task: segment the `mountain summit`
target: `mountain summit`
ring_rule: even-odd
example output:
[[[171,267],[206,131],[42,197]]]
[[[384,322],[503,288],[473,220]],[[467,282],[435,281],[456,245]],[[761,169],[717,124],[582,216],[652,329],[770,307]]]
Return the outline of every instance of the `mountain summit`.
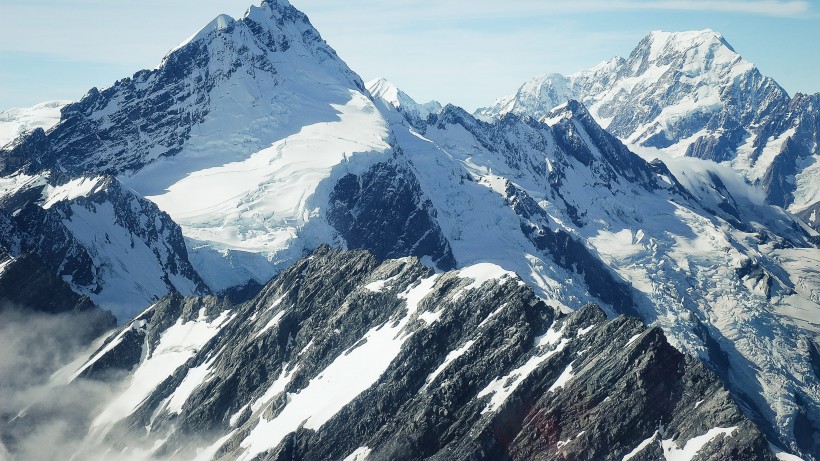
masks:
[[[22,142],[4,156],[5,172],[20,166],[16,159],[25,159],[33,170],[58,169],[72,174],[103,173],[114,175],[128,187],[151,200],[180,224],[190,243],[191,257],[209,286],[218,291],[253,279],[263,283],[286,264],[303,254],[303,246],[289,244],[292,236],[317,219],[309,202],[320,182],[331,174],[332,168],[359,155],[383,155],[388,149],[386,127],[366,94],[363,83],[324,41],[305,16],[284,0],[275,0],[250,8],[241,20],[222,15],[170,52],[156,70],[141,71],[103,90],[92,89],[80,102],[65,107],[61,121],[50,131]],[[349,137],[350,132],[368,132],[372,135]],[[316,222],[317,234],[328,233]]]
[[[687,156],[712,160],[734,168],[749,182],[762,187],[770,203],[787,208],[820,230],[820,190],[817,186],[819,170],[811,165],[818,165],[818,107],[811,102],[818,96],[795,95],[793,99],[773,80],[765,76],[730,45],[722,35],[711,30],[684,32],[653,32],[643,39],[627,58],[615,58],[590,69],[567,76],[551,74],[535,78],[523,84],[516,94],[498,99],[494,105],[476,112],[484,119],[494,119],[510,113],[541,118],[553,107],[570,99],[577,99],[586,104],[597,121],[610,132],[646,155]]]
[[[772,80],[761,75],[754,65],[742,58],[721,35],[710,30],[685,32],[653,32],[644,38],[626,59],[616,58],[592,68],[566,77],[559,74],[551,74],[536,78],[524,84],[515,96],[500,99],[495,105],[478,111],[483,117],[497,117],[509,112],[537,117],[542,116],[553,107],[569,99],[577,99],[587,105],[602,126],[628,143],[660,148],[678,147],[684,151],[691,145],[677,143],[692,137],[707,126],[720,127],[749,126],[760,121],[764,115],[785,106],[789,96]],[[719,159],[728,153],[712,150],[692,153],[699,157]]]

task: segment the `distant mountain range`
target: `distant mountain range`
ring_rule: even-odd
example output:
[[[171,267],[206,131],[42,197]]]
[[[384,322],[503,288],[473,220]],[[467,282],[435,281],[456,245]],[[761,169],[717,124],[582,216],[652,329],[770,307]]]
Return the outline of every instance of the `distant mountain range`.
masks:
[[[36,402],[0,407],[0,441],[18,459],[53,459],[36,437],[45,421],[60,421],[69,411],[54,411],[55,396],[92,386],[94,397],[71,407],[71,436],[58,442],[83,459],[235,459],[794,459],[820,459],[820,254],[811,187],[817,135],[816,97],[790,96],[739,56],[716,32],[652,33],[629,56],[568,77],[550,75],[527,82],[519,92],[473,114],[453,105],[421,104],[383,78],[365,84],[321,37],[304,15],[285,0],[265,0],[240,19],[221,16],[167,54],[159,68],[138,72],[61,109],[60,120],[14,129],[22,134],[0,151],[0,300],[15,298],[24,310],[35,310],[36,298],[14,289],[10,262],[31,259],[49,288],[66,294],[61,311],[113,311],[121,326],[93,342],[84,356],[40,380],[50,390]],[[95,328],[111,327],[110,318],[100,315]]]
[[[820,203],[820,169],[818,159],[818,145],[820,94],[790,96],[773,79],[763,76],[757,68],[734,50],[721,34],[708,30],[676,33],[654,32],[641,41],[628,58],[614,58],[591,69],[570,75],[550,74],[532,79],[521,86],[516,94],[498,99],[493,105],[477,112],[481,117],[494,118],[510,113],[541,119],[554,107],[571,99],[582,101],[603,127],[645,156],[661,154],[703,158],[728,165],[740,172],[748,182],[762,187],[769,203],[783,207],[800,216],[815,228],[820,230],[820,218],[816,212]]]

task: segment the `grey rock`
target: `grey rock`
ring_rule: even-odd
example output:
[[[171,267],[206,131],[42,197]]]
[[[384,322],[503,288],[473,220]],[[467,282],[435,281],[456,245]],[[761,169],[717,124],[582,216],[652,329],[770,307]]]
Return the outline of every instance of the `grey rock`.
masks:
[[[394,258],[404,256],[430,257],[435,265],[444,270],[453,269],[456,263],[448,242],[435,219],[436,210],[429,201],[425,199],[414,176],[392,163],[378,163],[361,176],[347,174],[337,182],[330,196],[330,207],[327,212],[328,220],[342,236],[350,249],[366,249],[380,259]]]
[[[680,446],[714,428],[733,428],[729,436],[717,435],[698,452],[698,459],[774,460],[763,434],[742,414],[716,376],[700,362],[675,350],[659,328],[647,329],[638,319],[620,316],[611,320],[594,304],[568,315],[543,303],[514,278],[493,280],[468,290],[472,280],[452,272],[440,274],[405,327],[406,341],[381,377],[316,430],[298,428],[254,459],[279,460],[312,460],[343,459],[359,447],[369,447],[371,460],[460,459],[621,459],[651,438],[634,459],[660,459],[661,440]],[[434,273],[412,257],[381,262],[365,251],[336,251],[324,245],[270,282],[254,300],[235,306],[221,299],[168,297],[138,319],[145,328],[148,351],[167,327],[200,311],[213,319],[227,308],[232,319],[189,361],[160,384],[133,414],[120,421],[108,437],[113,440],[129,440],[134,446],[160,444],[154,456],[182,459],[222,436],[216,459],[235,459],[247,449],[243,442],[261,420],[275,419],[291,402],[290,396],[306,388],[334,361],[361,346],[368,331],[393,325],[406,315],[407,305],[400,295]],[[164,407],[190,370],[207,362],[212,375],[194,389],[177,415]],[[288,370],[292,376],[284,391],[253,410],[247,406],[257,400]],[[498,390],[511,385],[507,398],[489,407],[493,382]],[[387,280],[379,291],[365,287],[377,280]],[[469,343],[470,347],[454,359],[451,353]],[[281,319],[269,329],[263,329],[275,315]],[[431,322],[421,315],[434,313],[438,319]],[[449,365],[433,374],[449,355]],[[563,385],[555,383],[571,370]]]

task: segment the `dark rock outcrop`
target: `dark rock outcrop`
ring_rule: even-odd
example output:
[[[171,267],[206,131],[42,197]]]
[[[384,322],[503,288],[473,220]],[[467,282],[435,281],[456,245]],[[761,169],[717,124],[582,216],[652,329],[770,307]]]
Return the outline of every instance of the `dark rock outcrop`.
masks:
[[[657,328],[647,329],[639,320],[623,316],[610,320],[593,304],[567,316],[538,299],[513,276],[501,273],[477,285],[469,270],[436,274],[413,258],[380,262],[366,251],[343,252],[323,246],[269,283],[256,298],[236,307],[215,298],[166,298],[124,329],[144,328],[146,352],[168,346],[162,332],[195,319],[230,318],[188,361],[159,384],[131,415],[124,415],[107,436],[113,441],[127,435],[132,443],[155,447],[154,456],[181,458],[208,444],[215,459],[325,460],[346,458],[355,452],[370,460],[453,459],[489,460],[572,459],[658,459],[663,452],[698,443],[697,459],[774,460],[763,435],[744,417],[715,376],[699,362],[676,351]],[[208,368],[207,379],[182,386],[195,369]],[[172,411],[167,405],[182,391],[186,397],[181,409]],[[314,396],[320,401],[306,402],[305,396]]]
[[[110,313],[99,308],[86,297],[77,294],[61,279],[55,276],[36,254],[23,254],[13,258],[0,247],[0,263],[4,267],[0,271],[0,313],[7,309],[18,309],[26,312],[52,314],[83,313],[89,327],[85,334],[85,341],[89,341],[115,326],[116,320]]]
[[[448,242],[443,235],[435,218],[436,211],[430,202],[423,197],[415,177],[391,163],[377,163],[361,176],[349,174],[338,180],[330,197],[330,206],[327,212],[328,221],[338,230],[350,249],[366,249],[380,259],[395,258],[405,256],[430,257],[435,265],[444,270],[454,269],[456,263]]]

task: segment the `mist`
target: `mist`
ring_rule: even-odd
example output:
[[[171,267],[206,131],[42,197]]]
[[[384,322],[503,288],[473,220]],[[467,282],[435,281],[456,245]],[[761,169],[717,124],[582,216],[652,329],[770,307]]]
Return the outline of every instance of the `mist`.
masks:
[[[115,383],[81,380],[70,383],[53,375],[60,369],[89,356],[95,346],[90,341],[99,330],[99,312],[95,311],[50,314],[35,312],[5,303],[0,306],[0,459],[12,461],[32,461],[62,459],[71,459],[72,455],[84,449],[88,426],[96,408],[107,400],[116,387]]]

